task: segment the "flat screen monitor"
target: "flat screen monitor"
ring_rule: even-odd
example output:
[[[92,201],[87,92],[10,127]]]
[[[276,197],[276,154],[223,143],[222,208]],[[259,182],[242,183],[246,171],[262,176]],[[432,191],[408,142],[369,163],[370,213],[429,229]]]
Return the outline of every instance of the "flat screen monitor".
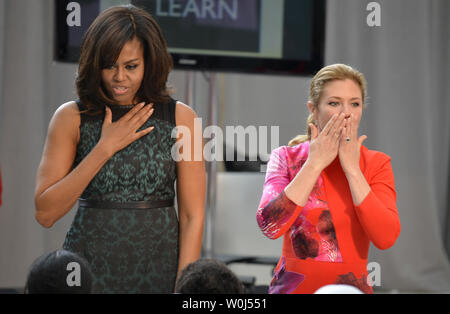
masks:
[[[148,11],[153,15],[161,27],[174,60],[175,69],[212,71],[221,72],[240,72],[266,74],[311,75],[323,66],[325,22],[325,0],[132,0],[128,1],[100,0],[69,1],[64,0],[55,0],[56,29],[55,60],[65,62],[78,62],[82,36],[92,22],[99,13],[110,6],[121,4],[132,4]]]

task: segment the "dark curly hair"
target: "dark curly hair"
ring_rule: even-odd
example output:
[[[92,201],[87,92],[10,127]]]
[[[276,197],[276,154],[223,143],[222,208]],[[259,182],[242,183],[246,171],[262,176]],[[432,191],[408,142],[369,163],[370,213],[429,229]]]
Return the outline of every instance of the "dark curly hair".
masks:
[[[31,294],[90,294],[92,287],[92,274],[90,266],[84,258],[75,253],[63,249],[57,250],[39,257],[34,261],[29,271],[25,287],[24,293]],[[69,285],[67,281],[70,274],[70,263],[76,263],[79,267],[79,271],[80,281],[79,285]]]
[[[200,259],[195,262],[190,264],[183,269],[178,280],[177,280],[175,292],[182,294],[244,294],[244,286],[234,273],[224,264],[216,260],[210,259]]]

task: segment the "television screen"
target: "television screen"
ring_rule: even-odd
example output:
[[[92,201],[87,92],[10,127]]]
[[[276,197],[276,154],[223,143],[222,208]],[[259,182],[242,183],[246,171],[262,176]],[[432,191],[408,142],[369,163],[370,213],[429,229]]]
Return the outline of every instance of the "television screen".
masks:
[[[161,26],[176,68],[227,72],[272,73],[276,74],[311,75],[323,66],[325,17],[325,0],[133,0],[129,1],[99,0],[76,1],[80,8],[74,7],[75,2],[56,0],[56,61],[77,62],[82,35],[100,12],[113,5],[130,3],[146,10],[152,14]],[[78,8],[80,14],[77,22],[75,13]]]

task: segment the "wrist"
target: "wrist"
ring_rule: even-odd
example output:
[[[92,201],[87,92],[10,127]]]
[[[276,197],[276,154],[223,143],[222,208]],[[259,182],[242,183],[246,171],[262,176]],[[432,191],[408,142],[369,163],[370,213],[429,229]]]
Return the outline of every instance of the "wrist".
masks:
[[[356,167],[348,169],[343,169],[344,171],[345,176],[348,178],[353,178],[362,175],[362,172],[359,167]]]
[[[323,170],[325,167],[316,162],[315,162],[308,158],[303,166],[303,168],[308,168],[314,173],[320,174]]]
[[[106,159],[110,159],[115,153],[115,152],[101,141],[99,141],[95,147],[99,154],[101,155]]]

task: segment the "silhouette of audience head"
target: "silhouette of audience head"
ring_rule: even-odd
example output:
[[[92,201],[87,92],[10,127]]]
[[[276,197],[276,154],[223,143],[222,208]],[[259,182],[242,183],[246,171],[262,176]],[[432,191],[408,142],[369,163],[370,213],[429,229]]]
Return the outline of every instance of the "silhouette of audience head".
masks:
[[[85,259],[74,253],[66,250],[57,250],[41,256],[34,261],[30,269],[27,280],[25,289],[25,293],[34,294],[87,294],[91,293],[92,283],[92,275],[89,264]]]
[[[357,288],[353,286],[342,284],[330,284],[332,285],[327,285],[322,287],[315,292],[313,293],[316,294],[363,294],[363,292]]]
[[[234,273],[223,263],[212,259],[200,259],[190,264],[183,269],[176,283],[176,293],[187,294],[244,294],[244,286]]]

